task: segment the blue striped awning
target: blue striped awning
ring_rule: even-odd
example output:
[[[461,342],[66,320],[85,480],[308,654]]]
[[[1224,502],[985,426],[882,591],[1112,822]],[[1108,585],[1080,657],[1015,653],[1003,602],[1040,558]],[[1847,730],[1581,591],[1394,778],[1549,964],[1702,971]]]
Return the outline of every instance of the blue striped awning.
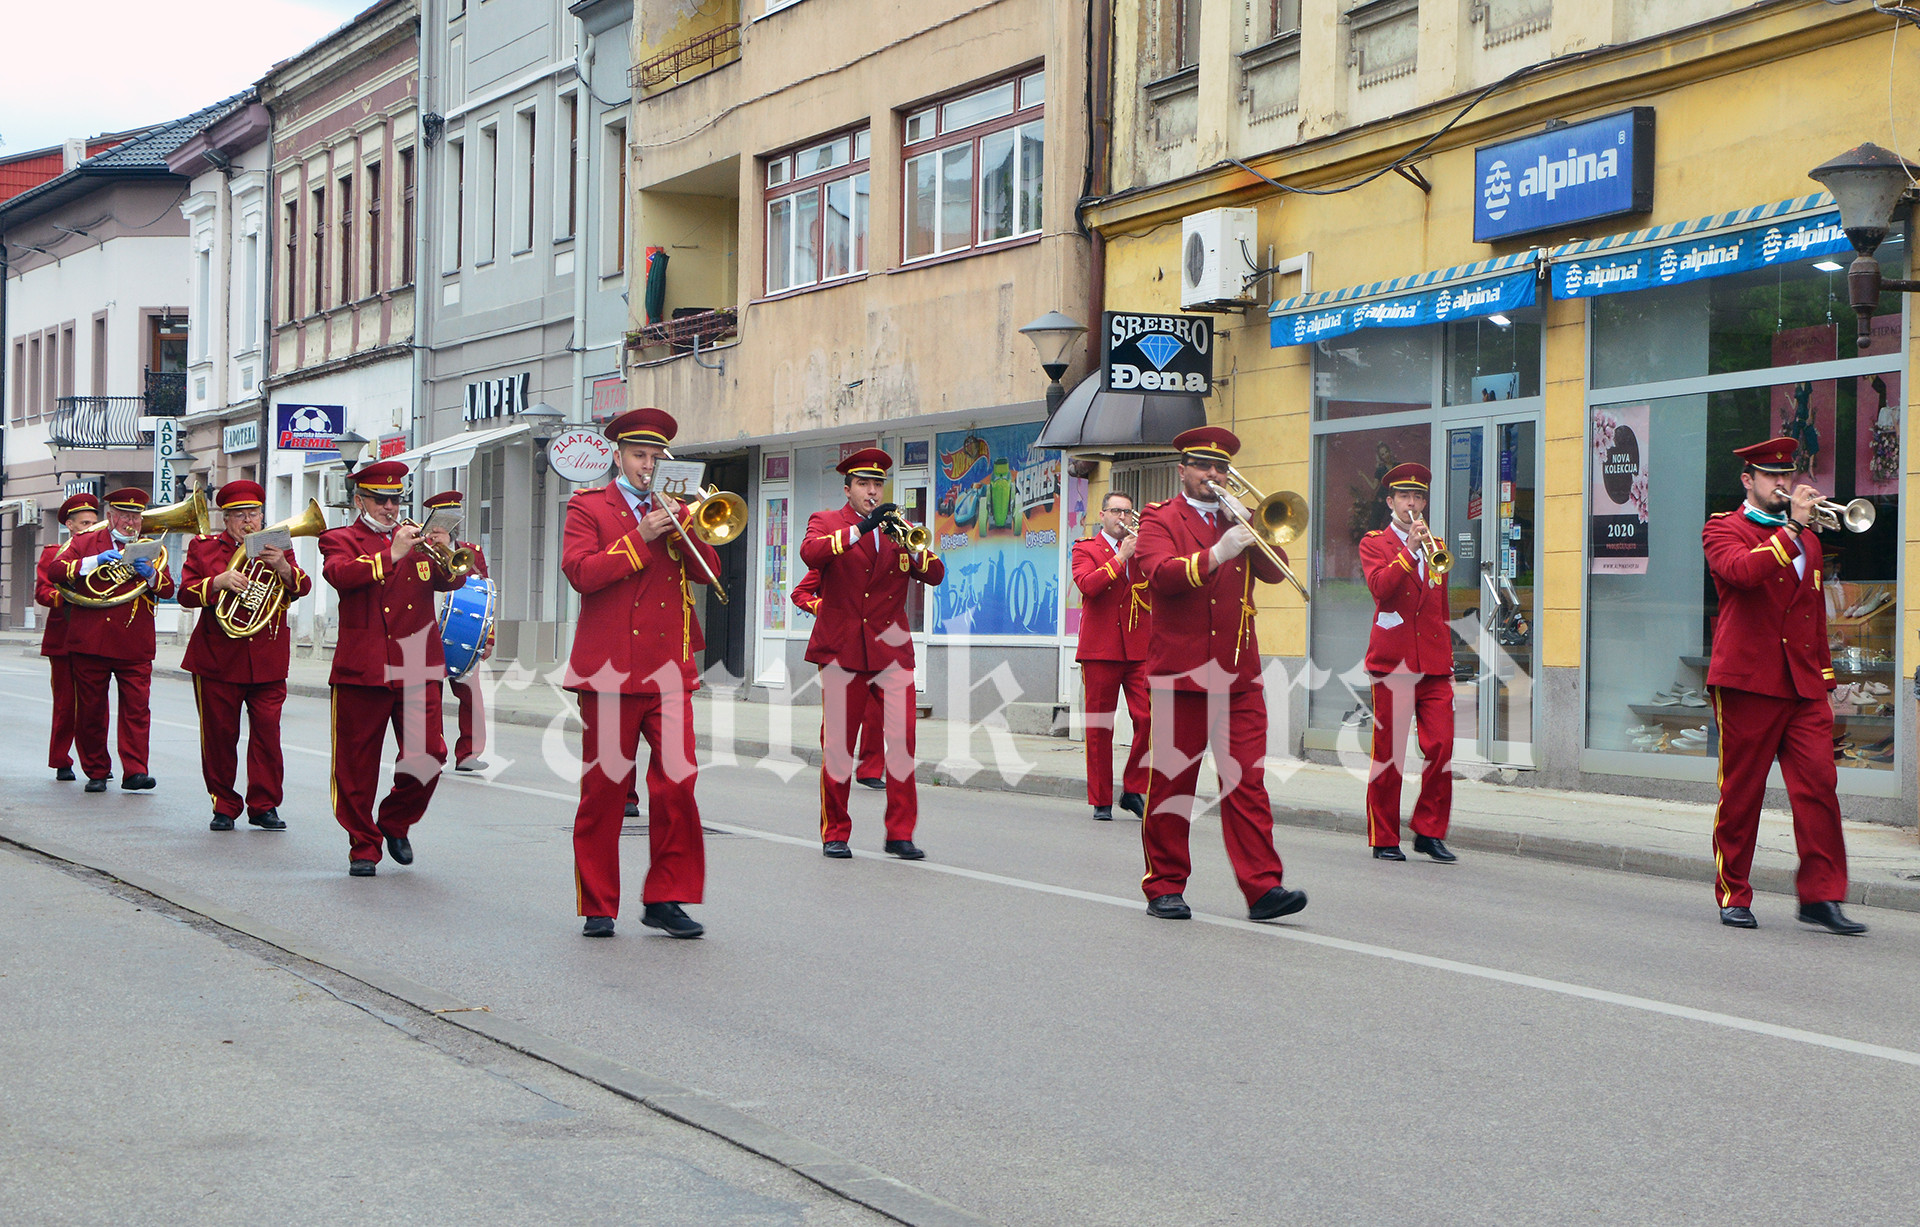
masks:
[[[1653,228],[1561,245],[1548,251],[1553,297],[1569,299],[1632,291],[1749,271],[1791,260],[1834,255],[1850,251],[1832,197],[1824,192]]]
[[[1269,308],[1271,347],[1304,344],[1372,327],[1411,326],[1514,309],[1533,303],[1533,282],[1542,251],[1534,249],[1493,259],[1359,286],[1298,296],[1276,302]]]

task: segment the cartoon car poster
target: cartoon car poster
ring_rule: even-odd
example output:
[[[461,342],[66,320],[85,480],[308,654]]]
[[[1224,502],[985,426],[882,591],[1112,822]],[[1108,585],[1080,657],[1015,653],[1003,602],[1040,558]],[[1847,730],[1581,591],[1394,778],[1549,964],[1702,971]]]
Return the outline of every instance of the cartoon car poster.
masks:
[[[947,580],[935,593],[936,611],[935,633],[1052,636],[1059,633],[1060,591],[1061,458],[1059,452],[1032,447],[1045,423],[1036,422],[941,433],[935,439],[935,533],[947,567]]]

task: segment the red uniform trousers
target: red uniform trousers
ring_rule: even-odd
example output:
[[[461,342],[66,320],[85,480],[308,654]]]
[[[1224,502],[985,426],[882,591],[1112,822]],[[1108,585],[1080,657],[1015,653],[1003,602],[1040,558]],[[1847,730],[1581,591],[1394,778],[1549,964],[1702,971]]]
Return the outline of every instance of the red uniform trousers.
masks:
[[[48,656],[53,704],[49,748],[48,767],[56,769],[71,768],[73,763],[71,752],[75,738],[76,709],[72,670],[69,655]]]
[[[75,715],[74,740],[85,778],[104,779],[112,775],[112,761],[107,751],[108,685],[110,677],[116,685],[118,706],[117,725],[119,758],[124,775],[147,774],[150,724],[151,661],[116,661],[88,654],[70,653]]]
[[[1085,744],[1088,804],[1097,807],[1112,806],[1112,750],[1116,709],[1123,687],[1133,730],[1133,739],[1122,776],[1122,791],[1145,794],[1148,784],[1146,765],[1149,722],[1149,691],[1145,661],[1084,660],[1080,662],[1085,696]]]
[[[283,800],[284,765],[280,733],[281,715],[287,693],[285,680],[247,684],[220,681],[194,676],[195,694],[200,726],[203,777],[215,813],[237,818],[244,810],[257,814],[277,807]],[[244,706],[248,724],[247,789],[244,805],[234,786],[237,776],[241,713]]]
[[[342,684],[332,685],[333,801],[336,819],[351,837],[350,859],[378,861],[382,858],[382,836],[403,837],[423,815],[435,790],[447,755],[442,725],[441,688],[438,682],[404,688]],[[373,811],[387,726],[392,725],[398,745],[392,787],[380,804],[377,823]]]
[[[458,734],[454,750],[454,760],[456,764],[484,754],[486,747],[486,715],[482,690],[477,677],[471,674],[457,680],[449,679],[446,684],[453,691],[458,707]]]
[[[876,672],[847,670],[828,664],[819,672],[823,695],[821,796],[822,804],[821,842],[847,841],[853,829],[847,800],[854,766],[854,743],[871,711],[879,708],[883,733],[869,744],[885,746],[883,769],[886,780],[885,838],[890,841],[911,840],[917,823],[916,748],[917,711],[912,671],[895,667]]]
[[[1263,773],[1269,726],[1264,690],[1255,687],[1223,694],[1155,687],[1152,696],[1153,722],[1143,835],[1147,871],[1142,884],[1147,899],[1183,892],[1190,874],[1189,833],[1202,754],[1211,744],[1226,790],[1219,803],[1225,846],[1237,880],[1249,906],[1282,882],[1283,866],[1272,840],[1273,819]]]
[[[1450,763],[1454,737],[1454,701],[1451,674],[1427,675],[1402,672],[1375,676],[1371,689],[1374,718],[1371,773],[1366,793],[1369,844],[1375,847],[1399,845],[1401,796],[1408,721],[1415,721],[1420,749],[1425,762],[1420,790],[1410,824],[1416,835],[1444,840],[1449,827],[1452,791]]]
[[[1779,698],[1722,686],[1711,689],[1719,735],[1720,800],[1716,809],[1713,834],[1718,904],[1722,907],[1750,907],[1753,893],[1749,878],[1768,773],[1775,759],[1779,762],[1791,805],[1795,841],[1800,860],[1795,889],[1801,902],[1840,902],[1847,896],[1847,869],[1832,743],[1832,709],[1828,699]]]
[[[643,885],[642,903],[701,903],[704,890],[704,842],[695,796],[697,765],[690,691],[663,693],[578,692],[583,729],[581,792],[574,827],[578,915],[614,917],[619,914],[620,836],[627,798],[634,795],[639,743],[643,737],[650,753],[647,767],[649,868]]]
[[[882,779],[885,775],[885,756],[883,732],[883,717],[884,705],[880,703],[869,703],[859,728],[857,748],[858,762],[855,773],[857,779]]]

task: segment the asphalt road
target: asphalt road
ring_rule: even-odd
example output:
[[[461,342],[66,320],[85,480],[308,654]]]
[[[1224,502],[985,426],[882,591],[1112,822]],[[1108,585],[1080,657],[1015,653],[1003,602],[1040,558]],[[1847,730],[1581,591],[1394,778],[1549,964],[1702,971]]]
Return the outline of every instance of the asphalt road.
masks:
[[[44,677],[30,660],[0,665],[0,697],[20,734],[0,744],[0,823],[147,872],[575,1043],[715,1094],[762,1119],[1004,1224],[1697,1222],[1701,1216],[1907,1224],[1920,1191],[1920,994],[1914,986],[1920,915],[1854,908],[1873,933],[1840,939],[1795,924],[1790,899],[1761,895],[1756,933],[1721,928],[1708,886],[1480,854],[1453,865],[1376,863],[1348,836],[1281,827],[1289,881],[1313,899],[1289,924],[1248,924],[1212,820],[1195,826],[1194,923],[1156,922],[1143,913],[1137,823],[1092,824],[1083,805],[1027,796],[923,788],[920,865],[879,858],[881,795],[856,789],[853,862],[819,857],[813,780],[743,767],[704,772],[699,793],[710,834],[705,940],[674,943],[636,924],[645,841],[626,841],[627,913],[613,942],[581,939],[571,880],[572,787],[544,764],[540,730],[503,728],[492,757],[518,760],[490,783],[448,774],[414,839],[416,865],[348,879],[345,837],[327,813],[326,705],[289,702],[289,832],[207,832],[189,687],[156,683],[153,794],[85,796],[43,768]]]

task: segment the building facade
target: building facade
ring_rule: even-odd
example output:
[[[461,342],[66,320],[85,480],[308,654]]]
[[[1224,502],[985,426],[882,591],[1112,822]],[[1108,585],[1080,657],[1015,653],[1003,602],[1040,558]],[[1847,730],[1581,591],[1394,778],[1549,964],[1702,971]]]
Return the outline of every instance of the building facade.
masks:
[[[1021,326],[1055,309],[1083,318],[1091,305],[1088,241],[1076,222],[1088,151],[1086,11],[1039,0],[846,6],[817,0],[687,4],[642,0],[636,21],[631,153],[629,404],[663,406],[681,422],[676,455],[706,460],[708,482],[744,494],[751,512],[747,539],[721,550],[731,604],[705,596],[706,666],[745,680],[753,696],[819,701],[804,651],[812,620],[788,603],[808,514],[845,502],[836,464],[851,451],[877,443],[897,459],[889,498],[938,535],[949,579],[910,607],[925,703],[941,715],[992,709],[1009,693],[1047,709],[1071,692],[1074,619],[1065,559],[1085,497],[1058,455],[1031,446],[1044,422],[1047,381]],[[1012,690],[979,682],[992,669]]]
[[[1308,495],[1310,606],[1280,590],[1261,615],[1260,639],[1288,680],[1284,738],[1294,751],[1365,761],[1364,650],[1371,613],[1355,546],[1380,515],[1374,491],[1384,465],[1418,459],[1436,475],[1431,519],[1454,549],[1456,761],[1511,781],[1705,800],[1714,795],[1716,730],[1704,694],[1716,601],[1698,543],[1703,520],[1742,498],[1734,446],[1789,432],[1811,456],[1810,479],[1835,499],[1868,498],[1878,513],[1869,532],[1827,536],[1837,761],[1849,816],[1912,824],[1915,810],[1912,710],[1903,693],[1916,618],[1903,567],[1915,543],[1901,501],[1912,466],[1905,380],[1913,340],[1902,296],[1884,295],[1864,347],[1856,341],[1836,212],[1807,171],[1864,140],[1895,146],[1887,115],[1908,113],[1920,88],[1903,76],[1882,87],[1894,20],[1859,6],[1610,0],[1496,0],[1472,6],[1400,0],[1133,0],[1114,9],[1111,191],[1086,214],[1105,240],[1108,309],[1180,310],[1186,242],[1248,212],[1242,300],[1216,303],[1216,370],[1233,373],[1208,414],[1241,434],[1253,482]],[[1878,255],[1887,268],[1905,267],[1907,239],[1900,226]]]

